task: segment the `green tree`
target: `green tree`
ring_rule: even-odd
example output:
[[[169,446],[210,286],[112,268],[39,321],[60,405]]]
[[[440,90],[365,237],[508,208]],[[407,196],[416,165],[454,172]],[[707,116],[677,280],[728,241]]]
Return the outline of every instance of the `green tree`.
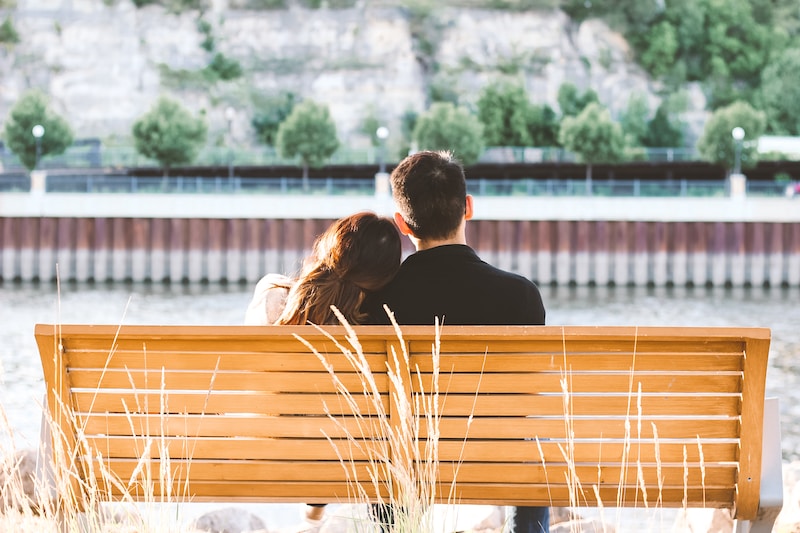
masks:
[[[147,113],[134,123],[132,131],[137,151],[144,156],[158,161],[164,170],[164,175],[167,176],[170,168],[176,165],[187,164],[193,161],[206,140],[207,126],[203,118],[195,118],[179,104],[172,100],[162,97],[157,102]]]
[[[650,147],[679,147],[683,145],[683,124],[677,120],[671,109],[668,100],[664,100],[659,106],[654,116],[647,125],[646,135],[643,139],[643,145]]]
[[[484,150],[483,127],[479,119],[461,107],[457,107],[450,103],[439,102],[432,105],[429,110],[418,118],[413,134],[413,138],[420,150],[450,150],[466,165],[476,162]]]
[[[55,155],[63,153],[73,142],[73,134],[67,122],[60,116],[48,109],[48,102],[45,96],[39,91],[33,91],[24,94],[11,110],[5,123],[4,136],[7,144],[11,151],[15,153],[25,167],[29,170],[33,170],[37,163],[37,141],[32,132],[34,125],[41,125],[44,129],[44,133],[38,142],[38,158],[40,159],[48,155]]]
[[[800,135],[800,84],[800,48],[792,48],[786,50],[767,67],[762,74],[761,91],[761,102],[767,118],[767,127],[769,131],[776,134],[793,135]]]
[[[550,147],[561,146],[558,139],[560,123],[554,110],[547,104],[542,105],[533,105],[529,106],[527,115],[527,125],[531,139],[532,146],[541,147]]]
[[[275,95],[263,96],[256,96],[254,99],[255,108],[251,122],[259,141],[269,146],[275,146],[277,133],[280,124],[285,121],[291,113],[296,103],[296,95],[291,92],[282,92]]]
[[[276,137],[276,146],[280,155],[289,158],[300,157],[303,171],[303,188],[308,189],[308,167],[321,167],[339,147],[336,126],[331,117],[327,106],[307,100],[294,107],[287,119],[280,125]]]
[[[620,117],[620,123],[628,145],[633,146],[642,146],[648,131],[648,122],[650,112],[646,96],[640,93],[635,93],[629,98],[627,107]]]
[[[498,83],[488,85],[483,89],[477,102],[478,116],[483,125],[484,139],[488,146],[530,146],[532,142],[529,126],[530,114],[529,109],[531,105],[526,92],[521,85],[507,83]]]
[[[577,117],[565,117],[562,122],[559,137],[560,141],[565,148],[577,154],[587,165],[586,173],[587,191],[591,195],[592,184],[592,165],[598,163],[607,163],[616,162],[622,159],[625,152],[625,144],[624,135],[619,124],[613,121],[608,110],[596,102],[589,104]]]
[[[739,101],[715,111],[706,123],[703,134],[698,142],[698,149],[702,157],[708,161],[725,165],[728,170],[732,168],[735,160],[736,144],[732,136],[732,131],[736,126],[744,129],[745,135],[741,149],[741,162],[744,167],[754,165],[757,161],[757,140],[764,133],[766,119],[764,113],[756,110],[746,102]]]
[[[572,116],[576,116],[582,112],[589,104],[599,102],[597,94],[594,90],[589,89],[581,93],[573,83],[566,82],[559,87],[557,99],[563,117]]]

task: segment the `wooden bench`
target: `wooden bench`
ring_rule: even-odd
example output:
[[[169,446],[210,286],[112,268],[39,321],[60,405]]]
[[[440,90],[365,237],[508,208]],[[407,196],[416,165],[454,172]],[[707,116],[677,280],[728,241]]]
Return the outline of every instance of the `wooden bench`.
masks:
[[[768,531],[782,504],[781,459],[777,406],[764,400],[770,331],[764,328],[445,326],[440,331],[438,399],[439,414],[437,502],[544,506],[707,507],[732,509],[740,530]],[[353,479],[358,478],[371,498],[388,495],[387,486],[369,488],[370,453],[353,442],[386,443],[380,412],[392,428],[400,424],[402,402],[433,395],[435,327],[402,327],[402,343],[392,327],[364,326],[354,327],[380,403],[363,395],[363,378],[333,339],[350,349],[343,327],[325,327],[330,337],[314,327],[39,325],[35,330],[46,380],[48,407],[58,429],[53,444],[73,459],[78,494],[87,482],[118,498],[122,487],[135,498],[146,499],[147,491],[191,501],[347,502],[354,498]],[[349,406],[321,361],[296,335],[304,339],[320,353],[352,396],[355,408]],[[419,442],[388,441],[393,460],[401,461],[402,447],[423,447],[427,429],[423,422]],[[399,364],[400,383],[386,370]],[[391,354],[401,354],[405,345],[409,366]],[[121,484],[107,483],[108,472]]]

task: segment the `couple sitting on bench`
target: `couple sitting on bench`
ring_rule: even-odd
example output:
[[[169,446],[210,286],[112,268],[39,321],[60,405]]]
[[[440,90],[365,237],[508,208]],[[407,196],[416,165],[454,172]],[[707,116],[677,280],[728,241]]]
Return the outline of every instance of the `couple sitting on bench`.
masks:
[[[404,159],[390,175],[396,210],[394,221],[368,213],[360,213],[337,220],[316,241],[311,255],[306,260],[297,280],[271,273],[260,280],[246,314],[245,323],[251,325],[286,324],[338,324],[330,306],[335,306],[351,324],[389,324],[384,305],[388,307],[400,325],[433,325],[435,320],[452,325],[545,325],[545,312],[541,296],[536,286],[524,277],[500,270],[482,261],[466,242],[465,224],[473,215],[473,198],[466,194],[466,181],[462,166],[447,152],[419,152]],[[536,533],[549,531],[549,510],[545,507],[516,507],[513,532]],[[393,520],[390,507],[376,504],[372,508],[373,517],[388,531],[392,528]],[[411,239],[417,251],[401,263],[401,243],[398,231]],[[320,521],[325,511],[322,504],[307,509],[306,518],[312,525]]]

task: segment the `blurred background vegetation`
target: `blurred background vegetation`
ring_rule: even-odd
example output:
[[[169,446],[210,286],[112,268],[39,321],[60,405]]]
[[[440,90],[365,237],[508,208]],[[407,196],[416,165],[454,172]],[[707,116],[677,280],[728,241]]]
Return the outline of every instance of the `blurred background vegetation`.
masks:
[[[427,84],[426,109],[405,111],[389,159],[395,159],[412,149],[453,149],[467,164],[479,160],[487,147],[541,147],[565,149],[579,160],[590,164],[642,159],[650,148],[696,148],[699,157],[731,168],[734,149],[729,130],[732,123],[744,127],[746,134],[741,155],[744,166],[755,164],[759,155],[754,146],[760,135],[800,136],[800,9],[798,0],[229,0],[230,9],[247,10],[325,9],[332,10],[372,7],[394,9],[407,20],[417,62]],[[494,79],[485,84],[477,97],[464,102],[454,83],[453,73],[441,67],[437,56],[443,25],[441,11],[463,8],[517,12],[562,10],[576,29],[587,19],[600,19],[626,39],[633,59],[658,85],[660,103],[652,110],[645,94],[619,95],[627,101],[622,112],[613,117],[595,92],[565,81],[558,90],[557,106],[533,102],[519,74],[542,68],[549,60],[535,50],[521,49],[499,58]],[[347,150],[330,124],[330,111],[323,105],[292,131],[295,136],[312,135],[326,148],[310,155],[279,145],[279,130],[299,104],[317,105],[299,93],[279,88],[268,92],[245,87],[237,97],[239,106],[246,102],[252,138],[278,155],[295,161],[305,169],[323,164],[337,151]],[[171,13],[195,14],[201,48],[207,53],[208,63],[199,69],[175,69],[161,63],[159,70],[162,86],[178,90],[214,90],[215,85],[247,78],[249,67],[220,49],[214,23],[209,21],[210,0],[132,0],[138,10],[157,5]],[[162,135],[154,137],[162,150],[182,150],[171,159],[187,163],[215,150],[236,157],[230,132],[226,134],[186,136],[172,143]],[[696,145],[687,145],[686,125],[680,116],[687,106],[684,88],[691,83],[699,83],[706,97],[708,119]],[[9,55],[23,38],[14,22],[15,0],[0,0],[0,52]],[[382,120],[377,113],[369,112],[359,119],[361,131],[377,149],[381,143],[374,135]],[[6,118],[2,136],[6,147],[21,146],[18,135],[28,135]],[[135,145],[139,153],[167,168],[169,164],[138,136]],[[148,120],[165,122],[180,117],[205,123],[207,116],[187,117],[185,110],[154,118],[155,108]],[[343,58],[341,68],[358,69],[358,60]],[[13,110],[17,117],[25,113],[23,96]],[[263,64],[261,68],[290,69],[298,65]],[[130,0],[97,0],[110,7]],[[464,56],[463,68],[481,69]],[[224,106],[226,96],[214,96]],[[31,157],[15,152],[20,160]],[[316,116],[323,124],[313,124]]]

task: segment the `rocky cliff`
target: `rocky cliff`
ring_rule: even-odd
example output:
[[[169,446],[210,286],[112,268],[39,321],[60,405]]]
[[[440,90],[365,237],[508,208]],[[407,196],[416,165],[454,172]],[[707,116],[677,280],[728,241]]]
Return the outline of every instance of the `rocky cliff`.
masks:
[[[474,103],[483,85],[502,76],[522,79],[533,101],[554,104],[559,86],[566,81],[594,89],[615,115],[627,105],[628,96],[636,91],[649,95],[652,111],[658,102],[658,88],[633,61],[625,39],[597,20],[577,25],[560,11],[516,13],[473,9],[441,9],[425,13],[361,3],[358,7],[344,10],[295,8],[270,11],[232,9],[227,0],[215,0],[208,12],[171,13],[158,6],[136,8],[130,0],[17,0],[16,8],[0,11],[0,18],[10,17],[20,36],[20,43],[0,46],[0,122],[22,93],[36,86],[50,95],[55,109],[66,117],[79,137],[128,137],[133,121],[145,112],[160,94],[172,95],[209,120],[211,142],[224,136],[227,126],[224,109],[234,107],[233,135],[240,143],[254,140],[250,120],[257,96],[287,90],[329,105],[343,142],[354,146],[367,141],[360,128],[366,117],[374,117],[396,132],[403,112],[425,110],[431,88],[458,96],[461,103]],[[242,76],[225,82],[202,75],[215,53],[241,65]],[[704,102],[697,90],[686,118],[690,123],[702,121]]]

